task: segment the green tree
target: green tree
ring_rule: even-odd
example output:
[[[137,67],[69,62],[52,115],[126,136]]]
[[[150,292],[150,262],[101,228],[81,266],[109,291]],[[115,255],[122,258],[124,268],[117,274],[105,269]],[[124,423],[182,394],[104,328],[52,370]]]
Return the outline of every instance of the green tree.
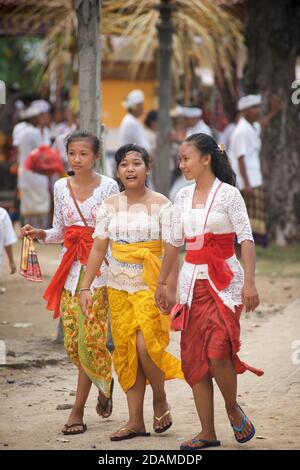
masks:
[[[41,40],[37,38],[30,38],[0,37],[0,79],[5,81],[7,88],[11,86],[17,87],[22,94],[33,94],[34,90],[38,88],[39,84],[38,80],[41,76],[42,68],[42,63],[36,59]],[[35,60],[34,64],[31,62],[34,56]]]
[[[268,105],[270,92],[278,94],[282,102],[282,111],[265,131],[263,135],[262,160],[267,196],[267,213],[270,231],[278,244],[282,245],[300,240],[300,136],[299,129],[300,105],[293,102],[292,97],[293,91],[292,84],[295,80],[296,61],[300,53],[300,7],[299,2],[292,0],[284,0],[277,2],[270,0],[265,0],[260,2],[250,2],[249,17],[246,32],[246,41],[248,48],[248,62],[244,79],[245,91],[252,93],[257,91],[263,95],[264,107]]]

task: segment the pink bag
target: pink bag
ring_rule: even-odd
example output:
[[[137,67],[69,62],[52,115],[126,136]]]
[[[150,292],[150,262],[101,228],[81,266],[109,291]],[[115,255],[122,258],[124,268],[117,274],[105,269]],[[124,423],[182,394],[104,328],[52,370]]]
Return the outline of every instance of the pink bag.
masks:
[[[171,330],[176,331],[182,331],[186,330],[188,324],[189,316],[189,310],[190,310],[188,305],[187,303],[185,304],[175,304],[172,308],[170,313],[171,319]]]

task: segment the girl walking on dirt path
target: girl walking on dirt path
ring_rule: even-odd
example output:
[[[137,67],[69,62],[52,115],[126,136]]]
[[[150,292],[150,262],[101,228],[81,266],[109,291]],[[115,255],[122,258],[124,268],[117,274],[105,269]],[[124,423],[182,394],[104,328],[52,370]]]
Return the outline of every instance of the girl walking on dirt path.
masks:
[[[97,212],[104,199],[119,192],[117,183],[112,179],[95,172],[94,167],[96,159],[100,158],[100,143],[97,137],[85,131],[76,131],[67,138],[66,147],[69,164],[74,174],[69,178],[62,178],[54,184],[54,210],[53,229],[41,230],[26,224],[22,229],[22,235],[41,240],[45,243],[63,243],[62,260],[43,297],[48,301],[47,308],[54,311],[54,319],[62,315],[65,348],[71,361],[78,367],[78,382],[75,402],[67,422],[62,430],[63,434],[77,434],[85,432],[87,428],[83,421],[84,409],[92,383],[96,385],[99,392],[96,410],[98,414],[104,418],[109,417],[112,411],[112,401],[113,381],[111,373],[111,356],[106,347],[107,325],[106,281],[107,267],[104,261],[95,277],[92,286],[90,320],[82,314],[79,304],[79,294],[87,260],[93,241],[92,236],[95,226]]]
[[[182,368],[187,383],[191,386],[202,429],[194,438],[183,443],[180,448],[184,450],[193,450],[221,446],[216,436],[214,421],[213,388],[213,376],[225,400],[226,410],[237,441],[241,443],[249,441],[255,434],[254,426],[237,403],[237,374],[250,370],[258,375],[263,375],[262,371],[241,362],[237,355],[240,348],[240,316],[244,305],[247,312],[252,311],[259,305],[259,299],[255,284],[255,248],[248,216],[243,198],[235,186],[235,175],[230,166],[225,150],[219,147],[213,138],[203,133],[190,135],[180,147],[180,169],[188,180],[195,179],[195,184],[181,189],[177,194],[174,205],[174,215],[170,239],[167,245],[155,297],[158,306],[168,305],[169,309],[176,301],[176,293],[172,286],[167,285],[169,272],[179,255],[180,247],[186,242],[185,260],[180,275],[180,303],[189,305],[190,309],[188,325],[181,335],[181,350]],[[235,236],[241,245],[242,259],[245,271],[245,276],[234,252]]]
[[[115,348],[113,357],[115,369],[121,386],[126,394],[129,413],[129,421],[109,438],[113,441],[118,441],[148,436],[145,427],[143,409],[146,382],[150,382],[153,392],[153,428],[156,433],[164,433],[173,423],[165,391],[165,380],[183,377],[179,360],[165,350],[169,342],[170,321],[155,305],[154,294],[157,284],[164,242],[168,240],[170,228],[171,203],[166,197],[147,188],[146,179],[150,171],[149,156],[145,149],[134,144],[129,144],[121,147],[116,153],[115,158],[117,169],[117,175],[125,191],[104,201],[98,213],[94,237],[96,237],[89,258],[80,298],[80,302],[83,312],[89,317],[88,311],[92,301],[90,287],[96,273],[105,256],[110,243],[112,248],[112,259],[110,264],[107,283],[112,335]],[[176,289],[178,270],[174,264],[173,270],[169,272],[169,282]]]

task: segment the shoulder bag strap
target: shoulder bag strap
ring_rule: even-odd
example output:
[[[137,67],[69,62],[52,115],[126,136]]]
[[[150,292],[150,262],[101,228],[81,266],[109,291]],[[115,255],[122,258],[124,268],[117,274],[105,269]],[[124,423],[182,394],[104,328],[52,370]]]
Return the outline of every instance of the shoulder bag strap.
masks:
[[[208,216],[209,214],[214,201],[217,193],[219,189],[223,183],[221,181],[215,191],[213,198],[207,212],[203,229],[203,236],[206,227]],[[187,299],[188,301],[190,297],[191,288],[193,283],[193,281],[196,268],[197,265],[194,266],[193,274],[191,280],[189,291]]]
[[[81,211],[79,207],[78,203],[76,199],[72,188],[70,183],[70,179],[68,177],[67,184],[68,188],[70,192],[70,194],[73,200],[75,206],[83,222],[86,227],[89,227],[86,220]]]
[[[67,186],[69,190],[75,206],[84,224],[87,228],[89,228],[88,224],[79,207],[78,203],[76,199],[72,188],[70,183],[70,179],[68,177],[67,182]],[[104,261],[107,266],[109,265],[107,258],[105,256]]]

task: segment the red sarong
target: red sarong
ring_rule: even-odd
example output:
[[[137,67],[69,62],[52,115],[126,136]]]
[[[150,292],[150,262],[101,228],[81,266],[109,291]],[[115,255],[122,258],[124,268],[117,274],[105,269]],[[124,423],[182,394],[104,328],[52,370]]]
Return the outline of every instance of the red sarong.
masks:
[[[48,302],[47,307],[48,310],[54,310],[54,320],[60,316],[60,307],[61,297],[64,286],[72,265],[75,260],[79,260],[82,265],[86,265],[93,243],[92,235],[94,231],[93,227],[71,226],[66,228],[64,236],[64,245],[67,250],[64,255],[59,266],[43,296]]]
[[[192,388],[197,383],[208,373],[213,377],[214,371],[209,359],[214,359],[219,360],[231,357],[237,374],[241,374],[248,370],[259,376],[263,375],[263,371],[240,361],[237,355],[240,348],[240,317],[243,306],[236,307],[235,314],[228,308],[224,304],[210,285],[208,280],[196,280],[193,295],[193,301],[191,307],[188,326],[186,330],[181,333],[181,351],[182,369],[186,380]]]

